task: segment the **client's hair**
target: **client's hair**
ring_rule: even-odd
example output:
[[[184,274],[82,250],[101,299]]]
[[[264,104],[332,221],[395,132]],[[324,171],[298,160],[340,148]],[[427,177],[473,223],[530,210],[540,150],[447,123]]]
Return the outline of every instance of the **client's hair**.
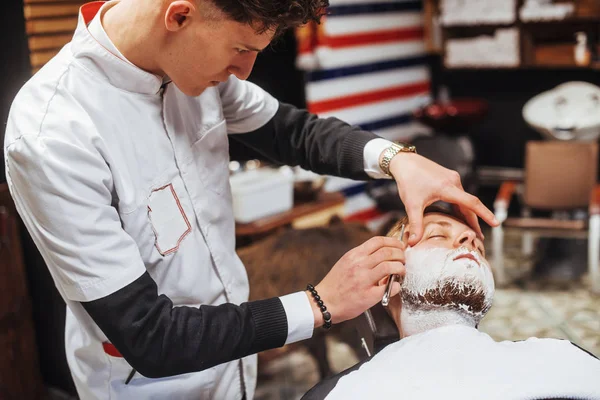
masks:
[[[423,214],[424,216],[430,213],[438,213],[446,215],[455,219],[467,225],[469,225],[465,218],[458,210],[451,206],[444,203],[438,202],[425,208]],[[402,225],[408,225],[409,221],[408,216],[405,216],[402,218],[390,228],[386,235],[386,236],[391,237],[395,237],[399,235],[401,230]]]

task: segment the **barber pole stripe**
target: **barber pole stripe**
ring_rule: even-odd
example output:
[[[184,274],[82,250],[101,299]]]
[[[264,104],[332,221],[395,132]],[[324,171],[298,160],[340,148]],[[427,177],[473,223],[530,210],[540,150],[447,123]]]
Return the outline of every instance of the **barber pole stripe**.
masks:
[[[386,61],[361,65],[346,66],[333,69],[323,69],[307,72],[306,77],[309,85],[312,85],[316,82],[326,80],[332,80],[357,75],[373,73],[390,70],[399,70],[396,72],[403,72],[401,69],[419,66],[426,68],[423,66],[427,63],[425,56],[421,55],[413,57],[390,60]]]
[[[364,210],[357,212],[344,218],[347,222],[361,222],[366,223],[383,215],[384,213],[376,208],[369,208]]]
[[[354,94],[387,89],[391,87],[410,86],[417,82],[423,85],[429,86],[429,70],[424,66],[418,66],[409,68],[400,68],[353,75],[345,77],[340,77],[333,79],[310,82],[306,85],[306,99],[309,103],[342,97]]]
[[[359,124],[360,127],[365,130],[372,131],[383,130],[383,129],[398,125],[404,125],[408,123],[412,120],[412,114],[406,113],[402,114],[388,118],[370,122],[366,123]]]
[[[325,47],[333,49],[337,49],[357,46],[361,46],[394,42],[401,42],[422,39],[424,36],[424,32],[422,28],[418,27],[417,28],[397,29],[390,29],[381,31],[357,33],[337,36],[327,36],[318,44],[322,47]]]
[[[324,118],[336,117],[348,123],[376,133],[388,139],[409,141],[415,135],[428,133],[428,129],[415,122],[412,116],[413,111],[431,102],[430,77],[424,40],[422,8],[422,2],[414,0],[332,0],[321,25],[313,25],[299,32],[298,66],[306,69],[306,97],[308,110]],[[331,191],[341,191],[346,197],[345,218],[370,224],[385,217],[377,210],[375,201],[365,192],[366,185],[361,182],[329,177],[324,190]]]
[[[371,4],[396,3],[401,3],[414,2],[417,0],[378,0],[374,1],[366,0],[329,0],[330,7],[334,7],[350,5],[363,5],[370,2]]]
[[[352,125],[358,125],[388,118],[395,115],[411,112],[415,109],[430,102],[430,95],[424,91],[422,95],[416,96],[412,96],[404,98],[399,98],[378,102],[340,109],[330,112],[324,112],[318,115],[324,118],[331,117],[336,117]]]
[[[421,12],[399,13],[389,13],[374,15],[353,15],[336,17],[326,17],[326,22],[323,26],[324,33],[329,36],[341,36],[367,32],[376,32],[393,30],[422,28],[423,24],[423,17]]]
[[[316,102],[308,102],[308,110],[313,113],[320,114],[362,105],[394,99],[403,98],[412,96],[425,94],[429,92],[429,82],[422,82],[413,84],[393,87],[372,91],[353,94],[338,98]]]
[[[366,14],[385,13],[403,11],[422,11],[422,1],[414,1],[376,2],[368,2],[353,4],[341,4],[339,5],[333,0],[327,10],[327,15],[330,16],[353,15],[358,14]]]
[[[363,191],[363,192],[346,198],[345,206],[344,212],[346,217],[371,209],[376,208],[376,203],[367,193]]]
[[[408,41],[401,41],[379,44],[369,44],[362,46],[356,46],[345,48],[334,49],[325,47],[317,47],[315,53],[318,59],[319,66],[326,69],[337,68],[354,65],[361,65],[417,56],[423,56],[425,53],[425,46],[422,39]]]

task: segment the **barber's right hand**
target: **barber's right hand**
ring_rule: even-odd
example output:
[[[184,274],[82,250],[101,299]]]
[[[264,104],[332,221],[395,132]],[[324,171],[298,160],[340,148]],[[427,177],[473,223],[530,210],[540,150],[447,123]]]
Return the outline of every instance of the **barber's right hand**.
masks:
[[[333,323],[339,323],[356,317],[374,305],[381,300],[385,291],[385,278],[392,274],[396,274],[403,278],[405,271],[404,265],[405,259],[404,250],[406,245],[396,238],[384,237],[374,237],[348,252],[337,262],[326,276],[315,288],[331,315]],[[315,319],[315,328],[323,324],[322,312],[307,291],[312,306]],[[395,282],[392,288],[392,297],[400,292],[400,283]]]

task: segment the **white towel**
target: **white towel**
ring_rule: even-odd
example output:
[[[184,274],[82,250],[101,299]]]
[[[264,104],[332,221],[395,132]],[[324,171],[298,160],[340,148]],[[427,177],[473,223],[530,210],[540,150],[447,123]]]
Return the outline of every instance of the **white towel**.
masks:
[[[532,338],[521,342],[496,342],[488,335],[470,327],[456,325],[439,328],[406,338],[387,347],[357,370],[343,377],[329,395],[327,400],[342,399],[484,399],[520,400],[559,397],[590,399],[600,399],[600,361],[564,340]]]

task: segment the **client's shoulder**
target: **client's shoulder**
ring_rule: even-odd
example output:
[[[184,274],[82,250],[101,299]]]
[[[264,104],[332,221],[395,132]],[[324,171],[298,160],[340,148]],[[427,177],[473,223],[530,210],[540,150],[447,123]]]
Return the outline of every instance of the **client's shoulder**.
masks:
[[[551,338],[545,338],[531,337],[524,340],[509,341],[501,342],[499,343],[509,343],[516,347],[524,347],[542,350],[551,349],[569,353],[583,355],[585,354],[593,358],[598,359],[593,353],[577,344],[565,339]]]
[[[551,338],[539,338],[533,337],[525,340],[508,342],[498,342],[502,345],[512,349],[521,356],[528,355],[541,362],[545,359],[562,364],[566,369],[570,365],[574,365],[582,363],[591,364],[600,368],[600,359],[590,351],[568,340]]]

